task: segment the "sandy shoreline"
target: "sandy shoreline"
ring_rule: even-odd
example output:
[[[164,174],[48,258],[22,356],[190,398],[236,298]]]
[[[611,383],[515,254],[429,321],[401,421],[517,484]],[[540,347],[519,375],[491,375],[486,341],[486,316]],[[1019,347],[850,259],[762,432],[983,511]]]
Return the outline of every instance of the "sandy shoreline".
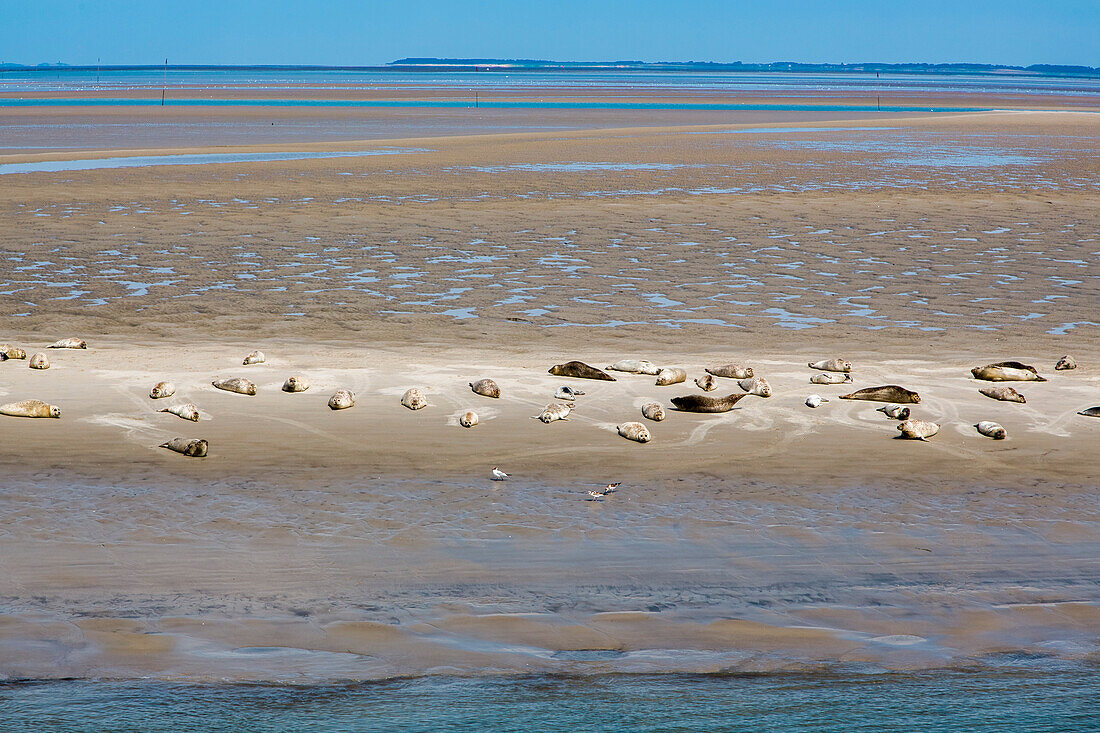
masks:
[[[1095,116],[1071,112],[909,116],[587,112],[429,113],[232,110],[0,110],[18,145],[79,145],[71,149],[0,156],[0,163],[179,152],[423,148],[423,152],[369,157],[0,175],[3,340],[34,352],[62,336],[87,338],[88,351],[46,351],[54,366],[41,373],[14,359],[0,364],[0,403],[35,397],[62,407],[60,421],[0,417],[0,677],[310,681],[438,674],[988,669],[1012,660],[1089,666],[1097,662],[1099,513],[1094,455],[1100,420],[1075,414],[1100,402]],[[614,432],[647,401],[700,392],[692,382],[659,388],[645,375],[583,383],[546,374],[550,365],[577,358],[599,367],[628,356],[686,368],[693,379],[708,365],[740,360],[771,382],[772,398],[747,397],[726,415],[669,414],[642,446]],[[875,403],[840,401],[835,396],[876,384],[901,384],[922,394],[913,415],[943,424],[928,443],[903,441]],[[969,368],[1009,358],[1035,365],[1049,382],[1016,384],[1027,404],[997,402],[979,394]],[[839,355],[854,361],[853,385],[810,385],[806,362]],[[564,382],[586,390],[570,420],[546,425],[532,419]],[[175,435],[209,439],[210,457],[190,460],[156,446]],[[239,375],[258,383],[255,398],[213,390],[211,379]],[[198,424],[153,410],[187,400],[201,410]],[[325,404],[337,387],[359,394],[355,408],[333,413]],[[411,386],[426,388],[430,407],[414,413],[398,403]],[[467,383],[488,376],[504,390],[498,401],[471,394]],[[587,489],[622,480],[621,492],[603,502],[584,502]],[[1010,437],[994,442],[971,427],[981,419],[1001,422]],[[163,378],[177,383],[176,396],[154,403],[147,391]],[[301,395],[278,390],[293,373],[313,382]],[[815,411],[802,404],[811,392],[834,399]],[[473,430],[456,425],[467,408],[482,416]],[[269,361],[244,368],[242,357],[258,347]],[[1063,353],[1076,357],[1077,371],[1053,371]],[[487,480],[494,464],[514,475],[504,484]],[[713,395],[740,391],[730,379]]]

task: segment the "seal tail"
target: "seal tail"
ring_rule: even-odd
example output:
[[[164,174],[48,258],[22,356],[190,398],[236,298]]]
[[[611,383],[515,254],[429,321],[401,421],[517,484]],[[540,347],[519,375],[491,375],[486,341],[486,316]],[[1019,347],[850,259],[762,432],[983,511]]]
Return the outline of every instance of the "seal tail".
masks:
[[[169,443],[167,442],[162,444],[161,444],[157,447],[163,448],[167,448],[169,447]]]

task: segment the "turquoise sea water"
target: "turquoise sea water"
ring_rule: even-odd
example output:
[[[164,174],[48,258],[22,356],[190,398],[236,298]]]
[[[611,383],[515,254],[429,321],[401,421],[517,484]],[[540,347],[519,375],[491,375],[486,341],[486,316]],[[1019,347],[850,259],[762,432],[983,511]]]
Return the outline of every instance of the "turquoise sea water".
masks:
[[[681,732],[750,731],[892,731],[1009,733],[1100,730],[1100,676],[1095,669],[1069,672],[1033,672],[856,675],[658,676],[459,678],[422,678],[350,685],[298,686],[248,685],[192,685],[157,682],[62,681],[0,684],[0,726],[7,733],[191,732],[220,731],[250,732],[441,731],[677,731]]]
[[[467,108],[577,110],[696,111],[838,111],[861,112],[877,111],[886,112],[990,112],[990,108],[968,107],[943,107],[880,105],[762,104],[704,103],[617,102],[612,101],[574,102],[483,101],[476,103],[472,100],[353,100],[325,99],[172,99],[162,100],[158,97],[145,99],[137,98],[10,98],[0,99],[0,107],[119,107],[136,106],[233,107],[339,107],[362,108]]]

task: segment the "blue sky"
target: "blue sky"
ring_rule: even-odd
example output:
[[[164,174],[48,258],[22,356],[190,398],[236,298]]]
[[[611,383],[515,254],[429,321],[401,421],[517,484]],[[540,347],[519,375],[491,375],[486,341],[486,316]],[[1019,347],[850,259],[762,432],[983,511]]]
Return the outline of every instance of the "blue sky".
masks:
[[[535,58],[562,60],[644,60],[857,62],[862,61],[980,62],[1025,65],[1036,63],[1100,65],[1100,0],[925,0],[836,0],[659,2],[650,0],[560,0],[556,2],[506,2],[498,0],[376,2],[279,0],[218,0],[122,2],[115,0],[0,0],[0,62],[95,64],[138,64],[173,63],[370,65],[408,56]]]

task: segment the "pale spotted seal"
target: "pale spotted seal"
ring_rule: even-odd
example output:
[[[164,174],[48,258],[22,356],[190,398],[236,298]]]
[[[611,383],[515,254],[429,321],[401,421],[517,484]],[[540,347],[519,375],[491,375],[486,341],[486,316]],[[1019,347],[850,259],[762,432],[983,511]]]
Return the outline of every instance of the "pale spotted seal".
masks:
[[[641,443],[646,443],[651,440],[651,436],[647,427],[639,422],[627,422],[617,426],[618,434],[626,439]]]
[[[766,379],[762,377],[752,377],[754,378],[738,380],[738,384],[740,388],[750,394],[766,398],[770,397],[772,393],[770,386]]]
[[[808,367],[822,371],[849,373],[852,369],[852,365],[850,361],[840,358],[831,359],[808,363]]]
[[[499,398],[501,394],[499,386],[491,379],[486,378],[469,384],[470,387],[475,394],[491,398]]]
[[[1007,361],[990,364],[972,369],[972,375],[977,379],[996,382],[1005,381],[1036,381],[1043,382],[1048,381],[1039,375],[1034,367],[1015,361]]]
[[[184,419],[198,422],[200,418],[198,409],[193,403],[184,403],[157,410],[159,412],[169,413]]]
[[[291,376],[286,380],[282,386],[282,391],[290,393],[304,392],[310,388],[310,382],[306,378],[298,376]]]
[[[903,421],[909,419],[911,413],[910,408],[895,404],[889,404],[876,410],[882,412],[887,416],[893,419]]]
[[[902,422],[897,425],[901,437],[905,439],[925,440],[933,436],[939,432],[940,425],[933,422],[915,419],[911,419]]]
[[[573,388],[569,386],[560,386],[555,393],[555,398],[569,401],[573,401],[576,397],[585,395],[585,392]]]
[[[45,348],[54,349],[87,349],[87,344],[84,340],[76,338],[68,338],[57,341]]]
[[[469,428],[475,426],[479,423],[479,419],[477,413],[473,411],[466,411],[459,419],[459,423],[462,427]]]
[[[266,357],[262,351],[256,350],[248,354],[242,362],[243,365],[249,365],[263,363],[266,361]]]
[[[39,352],[34,354],[29,361],[29,367],[32,369],[37,369],[42,370],[50,368],[50,362],[44,353]]]
[[[850,383],[853,381],[850,373],[824,373],[824,372],[812,376],[809,381],[814,384],[826,385]]]
[[[35,418],[60,418],[61,412],[59,407],[34,399],[29,399],[22,401],[0,405],[0,414],[9,416]]]
[[[665,420],[665,413],[661,403],[649,402],[642,406],[641,411],[644,418],[657,422]]]
[[[220,390],[251,396],[257,394],[257,388],[255,384],[247,379],[238,377],[220,380],[216,380],[211,383],[214,387]]]
[[[1068,370],[1072,370],[1077,368],[1077,364],[1071,355],[1065,355],[1057,362],[1054,368],[1059,371]]]
[[[572,406],[564,403],[552,403],[547,405],[541,413],[537,417],[542,423],[549,423],[554,421],[567,419],[572,410]]]
[[[661,368],[646,360],[640,360],[624,359],[606,367],[607,370],[646,375],[656,375]]]
[[[24,349],[12,346],[8,344],[0,344],[0,361],[4,361],[10,359],[26,359],[27,355]]]
[[[694,380],[695,384],[704,391],[714,391],[718,386],[716,378],[713,375],[707,374]]]
[[[329,409],[338,410],[350,408],[355,404],[355,394],[349,390],[343,389],[339,389],[331,396],[328,402]]]
[[[588,379],[608,381],[616,381],[614,377],[599,369],[579,361],[570,361],[565,363],[556,365],[549,369],[548,373],[558,376],[563,376]]]
[[[998,423],[991,421],[981,421],[974,425],[978,432],[984,436],[999,440],[1005,439],[1007,434],[1005,429]]]
[[[813,394],[808,396],[804,403],[809,407],[814,408],[820,407],[820,405],[829,401],[829,400],[820,396],[821,395]]]
[[[839,399],[876,401],[881,402],[917,404],[921,401],[918,393],[897,385],[885,385],[876,387],[867,388],[845,395],[841,395]]]
[[[158,446],[181,454],[188,457],[205,457],[208,453],[208,441],[201,439],[193,439],[178,437]]]
[[[403,395],[401,399],[401,404],[411,410],[418,410],[427,406],[427,399],[423,392],[418,388],[409,388]]]
[[[674,407],[680,411],[702,413],[720,413],[730,411],[739,400],[747,396],[744,392],[740,394],[731,394],[724,397],[714,397],[696,394],[672,398],[671,401]]]
[[[740,379],[752,378],[754,375],[753,369],[733,362],[728,364],[706,368],[705,371],[717,377]]]
[[[996,400],[1020,403],[1026,403],[1025,397],[1014,388],[1006,386],[1000,386],[996,387],[987,387],[979,388],[979,393]]]
[[[167,398],[175,394],[176,388],[172,382],[166,381],[156,383],[150,392],[150,397],[153,399]]]
[[[664,386],[686,382],[687,374],[684,369],[676,368],[663,368],[657,375],[655,386]]]

